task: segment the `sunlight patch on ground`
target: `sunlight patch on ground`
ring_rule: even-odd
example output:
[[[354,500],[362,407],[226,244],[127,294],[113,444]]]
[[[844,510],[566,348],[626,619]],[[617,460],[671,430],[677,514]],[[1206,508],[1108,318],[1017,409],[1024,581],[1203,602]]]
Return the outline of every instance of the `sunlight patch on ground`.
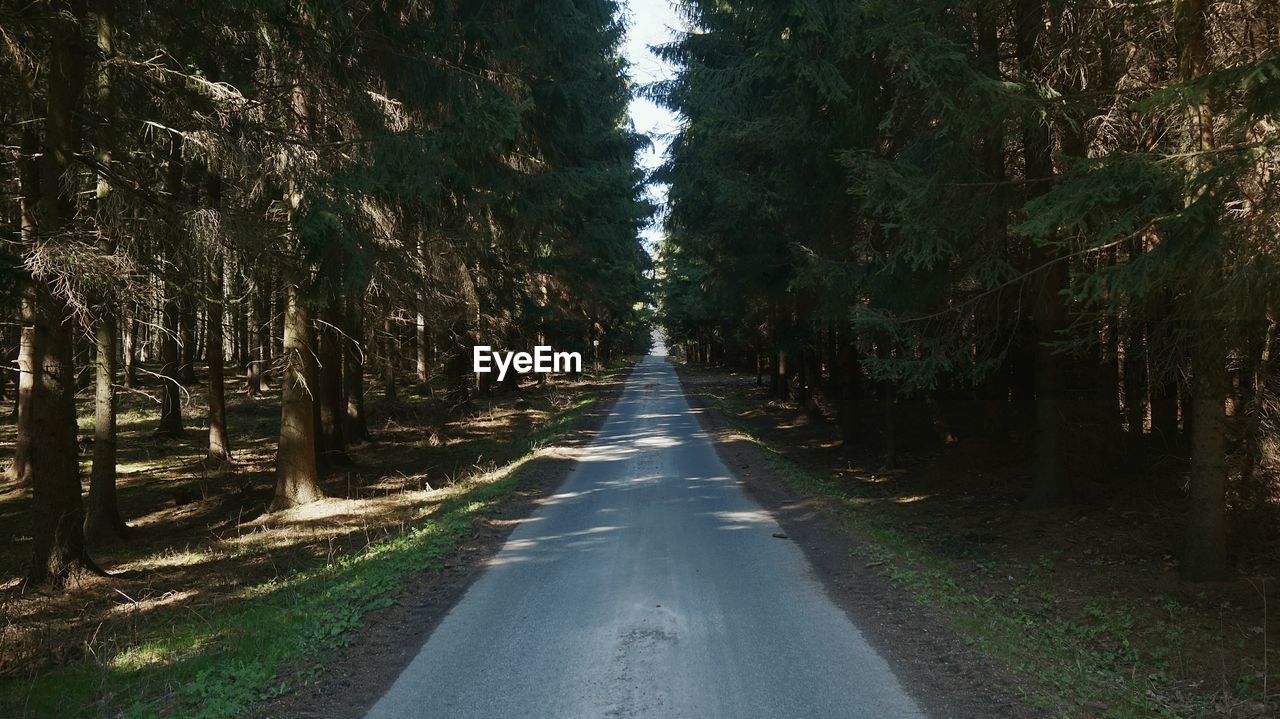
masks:
[[[487,563],[491,566],[498,567],[534,561],[538,561],[538,553],[545,549],[554,549],[560,551],[567,549],[582,550],[599,544],[604,541],[603,535],[622,530],[623,526],[603,525],[564,534],[545,536],[534,539],[510,539],[503,547],[502,551]]]
[[[724,475],[719,475],[715,476],[693,477],[686,477],[685,479],[689,482],[691,487],[697,483],[701,483],[710,482],[714,483],[725,482],[737,482],[736,478]]]
[[[536,539],[521,539],[509,540],[505,546],[510,549],[517,550],[531,548],[544,543],[573,538],[583,537],[620,530],[620,526],[603,525],[561,534],[544,536]]]
[[[663,448],[675,446],[682,444],[682,440],[678,438],[670,436],[659,436],[655,437],[646,437],[635,440],[635,444],[645,447],[658,448]]]
[[[169,640],[155,641],[128,648],[111,658],[108,664],[110,668],[126,672],[139,670],[153,664],[172,662],[184,656],[193,654],[210,641],[214,637],[202,635],[190,635],[188,636],[176,636]]]
[[[248,532],[223,540],[238,553],[268,551],[292,547],[314,540],[331,541],[336,531],[364,531],[374,540],[402,530],[404,525],[431,513],[431,501],[444,493],[440,490],[417,490],[359,499],[327,498],[297,507],[265,515],[242,525]]]
[[[176,568],[192,566],[210,561],[215,557],[211,553],[189,550],[166,549],[163,553],[117,565],[115,569],[127,571],[149,571],[168,568]]]
[[[580,462],[604,462],[621,460],[636,454],[636,449],[622,446],[613,446],[611,447],[595,447],[581,453],[577,458]]]
[[[929,498],[931,495],[924,494],[926,495],[913,495],[894,498],[892,501],[899,504],[907,504],[922,501]]]
[[[551,495],[539,501],[539,504],[551,505],[585,496],[591,493],[594,490],[588,490],[579,492],[564,492]]]
[[[311,523],[321,520],[340,521],[355,517],[369,517],[383,514],[387,510],[415,500],[426,500],[431,494],[430,490],[416,491],[404,491],[392,497],[360,499],[327,498],[267,515],[248,524],[272,528],[277,528],[296,523]]]
[[[747,511],[719,511],[710,513],[709,515],[727,523],[719,529],[728,530],[747,529],[762,526],[771,526],[775,523],[768,513],[762,510],[749,510]]]
[[[343,472],[330,472],[323,487],[333,498],[271,515],[260,514],[271,493],[278,410],[235,398],[230,403],[235,460],[231,466],[208,467],[203,463],[206,427],[190,423],[182,439],[159,442],[152,437],[156,417],[151,409],[120,412],[119,486],[128,523],[138,529],[136,540],[102,548],[95,558],[115,576],[77,575],[69,592],[22,591],[20,571],[29,557],[30,537],[20,535],[21,523],[11,520],[27,510],[30,491],[7,482],[0,485],[0,520],[8,531],[0,601],[0,672],[21,665],[23,671],[42,672],[66,661],[76,677],[95,673],[150,676],[153,671],[182,673],[189,659],[224,649],[226,638],[239,632],[217,627],[213,620],[240,605],[240,600],[268,597],[280,590],[291,590],[319,572],[345,572],[357,565],[382,566],[390,549],[404,540],[434,542],[437,534],[461,531],[451,524],[419,523],[439,512],[486,524],[503,521],[481,514],[493,501],[481,485],[501,482],[532,457],[574,461],[589,452],[587,446],[539,448],[561,438],[575,416],[561,413],[593,403],[581,393],[597,384],[582,383],[569,391],[532,387],[523,398],[500,398],[524,404],[515,410],[497,405],[446,417],[439,406],[405,401],[384,409],[390,429],[377,445],[352,447],[353,464]],[[0,468],[11,451],[12,424],[0,424]],[[418,442],[437,430],[451,448],[423,450]],[[565,539],[575,546],[598,543],[600,534]],[[86,478],[91,461],[87,450],[78,458]],[[92,404],[83,399],[78,403],[82,421]],[[623,447],[617,458],[630,457],[636,450]],[[528,449],[535,450],[519,461],[511,460]],[[81,439],[92,425],[81,422]],[[83,667],[77,657],[88,651]]]
[[[136,600],[130,597],[124,596],[127,601],[117,605],[108,611],[108,615],[121,615],[136,611],[145,612],[158,607],[177,603],[197,596],[196,590],[184,590],[182,591],[170,591],[156,597],[150,597]]]

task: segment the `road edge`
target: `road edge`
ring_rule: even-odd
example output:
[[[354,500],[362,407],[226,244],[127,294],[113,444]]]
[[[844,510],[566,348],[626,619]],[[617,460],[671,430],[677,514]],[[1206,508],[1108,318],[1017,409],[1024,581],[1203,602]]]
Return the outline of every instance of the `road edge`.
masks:
[[[259,707],[258,716],[303,719],[362,716],[384,695],[429,639],[434,630],[487,568],[489,560],[499,551],[520,520],[527,517],[566,480],[578,462],[570,458],[542,452],[515,470],[519,488],[501,502],[500,509],[474,524],[471,536],[434,567],[405,581],[392,595],[392,605],[368,612],[348,642],[330,652],[311,682]],[[634,369],[632,365],[598,397],[596,402],[549,446],[561,448],[583,447],[595,439],[623,394]],[[305,668],[295,668],[294,675],[307,673]]]
[[[701,427],[711,440],[718,456],[747,494],[769,512],[806,557],[813,574],[826,593],[886,661],[906,692],[932,717],[967,717],[1032,718],[1044,714],[1018,696],[1016,678],[954,629],[941,611],[921,604],[891,584],[875,565],[856,555],[863,542],[854,528],[840,525],[815,497],[802,496],[772,469],[768,451],[708,403],[686,383],[683,368],[673,361],[683,392]]]

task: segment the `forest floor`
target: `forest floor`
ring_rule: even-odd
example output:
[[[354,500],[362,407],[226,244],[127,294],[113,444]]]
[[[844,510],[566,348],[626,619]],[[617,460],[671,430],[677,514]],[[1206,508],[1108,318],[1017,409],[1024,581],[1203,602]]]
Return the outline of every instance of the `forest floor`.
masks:
[[[899,667],[921,681],[939,683],[945,697],[949,674],[975,662],[942,642],[920,636],[938,621],[1006,673],[1013,696],[1049,715],[1079,717],[1214,716],[1273,717],[1280,706],[1280,622],[1267,605],[1276,606],[1280,557],[1275,546],[1258,547],[1240,562],[1248,573],[1229,583],[1192,584],[1179,581],[1175,565],[1183,503],[1178,497],[1133,497],[1108,503],[1029,512],[1021,506],[1028,463],[1013,450],[965,440],[934,451],[905,454],[892,472],[864,448],[842,446],[835,422],[807,417],[794,406],[772,401],[751,375],[681,366],[681,377],[691,401],[714,410],[710,419],[725,461],[757,495],[778,493],[760,483],[779,484],[851,539],[840,549],[846,560],[809,556],[837,592],[863,592],[846,603],[897,603],[896,598],[867,586],[882,580],[924,610],[920,615],[894,607],[864,607],[872,616],[862,623]],[[796,513],[793,500],[775,501],[760,499],[782,517]]]
[[[193,387],[184,407],[189,429],[181,439],[161,441],[152,437],[158,413],[147,388],[122,395],[119,416],[119,486],[121,511],[133,529],[130,540],[92,549],[92,555],[111,577],[81,576],[68,591],[24,590],[21,582],[30,550],[29,491],[0,483],[0,716],[230,716],[312,685],[369,614],[394,605],[402,586],[450,569],[471,544],[506,530],[488,526],[527,482],[539,483],[568,466],[542,447],[598,420],[627,370],[623,366],[580,382],[553,382],[479,400],[452,412],[429,392],[406,386],[395,403],[370,391],[368,413],[375,442],[350,449],[350,463],[328,470],[323,484],[329,499],[284,512],[264,514],[273,486],[273,459],[279,416],[278,394],[253,398],[229,391],[228,420],[235,462],[227,467],[208,467],[203,460],[207,439],[203,390]],[[0,466],[11,460],[15,428],[11,417],[0,423]],[[92,436],[92,392],[80,393],[81,440]],[[87,476],[92,443],[82,443],[82,476]]]

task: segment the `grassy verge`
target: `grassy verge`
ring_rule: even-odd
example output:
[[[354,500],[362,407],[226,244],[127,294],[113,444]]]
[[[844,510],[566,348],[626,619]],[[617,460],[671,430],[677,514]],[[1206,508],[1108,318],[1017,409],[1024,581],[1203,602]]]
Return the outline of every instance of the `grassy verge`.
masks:
[[[230,717],[248,713],[257,702],[270,700],[318,673],[326,650],[346,643],[352,631],[362,626],[366,612],[392,604],[392,596],[406,577],[439,566],[481,516],[496,511],[519,484],[521,467],[543,447],[566,433],[597,399],[588,395],[541,426],[512,441],[527,453],[504,468],[465,480],[440,492],[444,496],[432,513],[393,538],[315,568],[298,571],[272,581],[247,587],[217,612],[204,616],[194,610],[180,619],[142,630],[136,639],[107,656],[96,657],[29,680],[9,680],[0,685],[0,716]],[[300,666],[310,668],[285,677],[282,670]]]
[[[748,398],[700,391],[696,393],[742,436],[762,449],[773,472],[795,492],[818,502],[838,523],[859,539],[858,558],[878,567],[892,584],[923,604],[943,611],[960,633],[1025,679],[1017,690],[1023,699],[1043,710],[1046,716],[1125,718],[1233,713],[1220,698],[1170,680],[1172,654],[1189,639],[1190,609],[1171,597],[1161,600],[1163,619],[1135,621],[1134,596],[1091,597],[1086,607],[1063,612],[1065,599],[1054,592],[1054,558],[1044,557],[1030,565],[981,560],[975,570],[971,563],[957,562],[900,530],[884,510],[834,474],[801,466],[755,434],[741,417],[753,402]]]

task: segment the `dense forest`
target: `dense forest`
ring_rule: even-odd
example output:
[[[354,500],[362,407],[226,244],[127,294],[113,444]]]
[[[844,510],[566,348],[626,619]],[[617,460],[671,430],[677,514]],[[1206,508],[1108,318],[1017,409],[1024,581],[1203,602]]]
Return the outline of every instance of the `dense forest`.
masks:
[[[630,93],[617,47],[624,31],[614,1],[464,2],[4,2],[0,11],[0,148],[1,307],[6,370],[0,392],[14,407],[18,431],[7,480],[30,490],[32,558],[27,584],[61,586],[82,569],[98,572],[94,548],[130,534],[117,502],[116,406],[122,392],[150,398],[156,439],[179,437],[191,423],[208,427],[208,464],[232,461],[238,445],[226,422],[227,394],[280,392],[273,511],[321,498],[320,476],[370,435],[363,404],[371,384],[393,400],[399,387],[443,377],[452,406],[500,389],[470,371],[472,344],[517,348],[549,343],[600,362],[648,341],[644,304],[650,260],[635,238],[651,213],[633,157],[645,142],[625,120]],[[77,431],[76,393],[93,395],[92,439]],[[207,394],[207,416],[191,418],[188,398],[198,380]],[[92,446],[84,500],[79,462],[84,445]]]
[[[1275,716],[1280,504],[1280,3],[1270,0],[349,0],[0,0],[0,542],[0,716],[648,716],[701,715]],[[581,353],[581,369],[484,374],[473,365],[478,349]]]
[[[836,419],[845,442],[876,447],[887,466],[911,451],[976,437],[1026,448],[1023,502],[1034,508],[1100,500],[1132,490],[1184,494],[1188,514],[1179,554],[1185,579],[1221,579],[1233,573],[1232,547],[1273,535],[1280,456],[1280,184],[1280,6],[1270,0],[1188,0],[1094,3],[1030,0],[887,0],[883,2],[689,2],[693,31],[661,49],[680,72],[649,92],[685,118],[661,177],[670,184],[667,230],[659,261],[663,322],[689,361],[753,371],[778,399]]]

